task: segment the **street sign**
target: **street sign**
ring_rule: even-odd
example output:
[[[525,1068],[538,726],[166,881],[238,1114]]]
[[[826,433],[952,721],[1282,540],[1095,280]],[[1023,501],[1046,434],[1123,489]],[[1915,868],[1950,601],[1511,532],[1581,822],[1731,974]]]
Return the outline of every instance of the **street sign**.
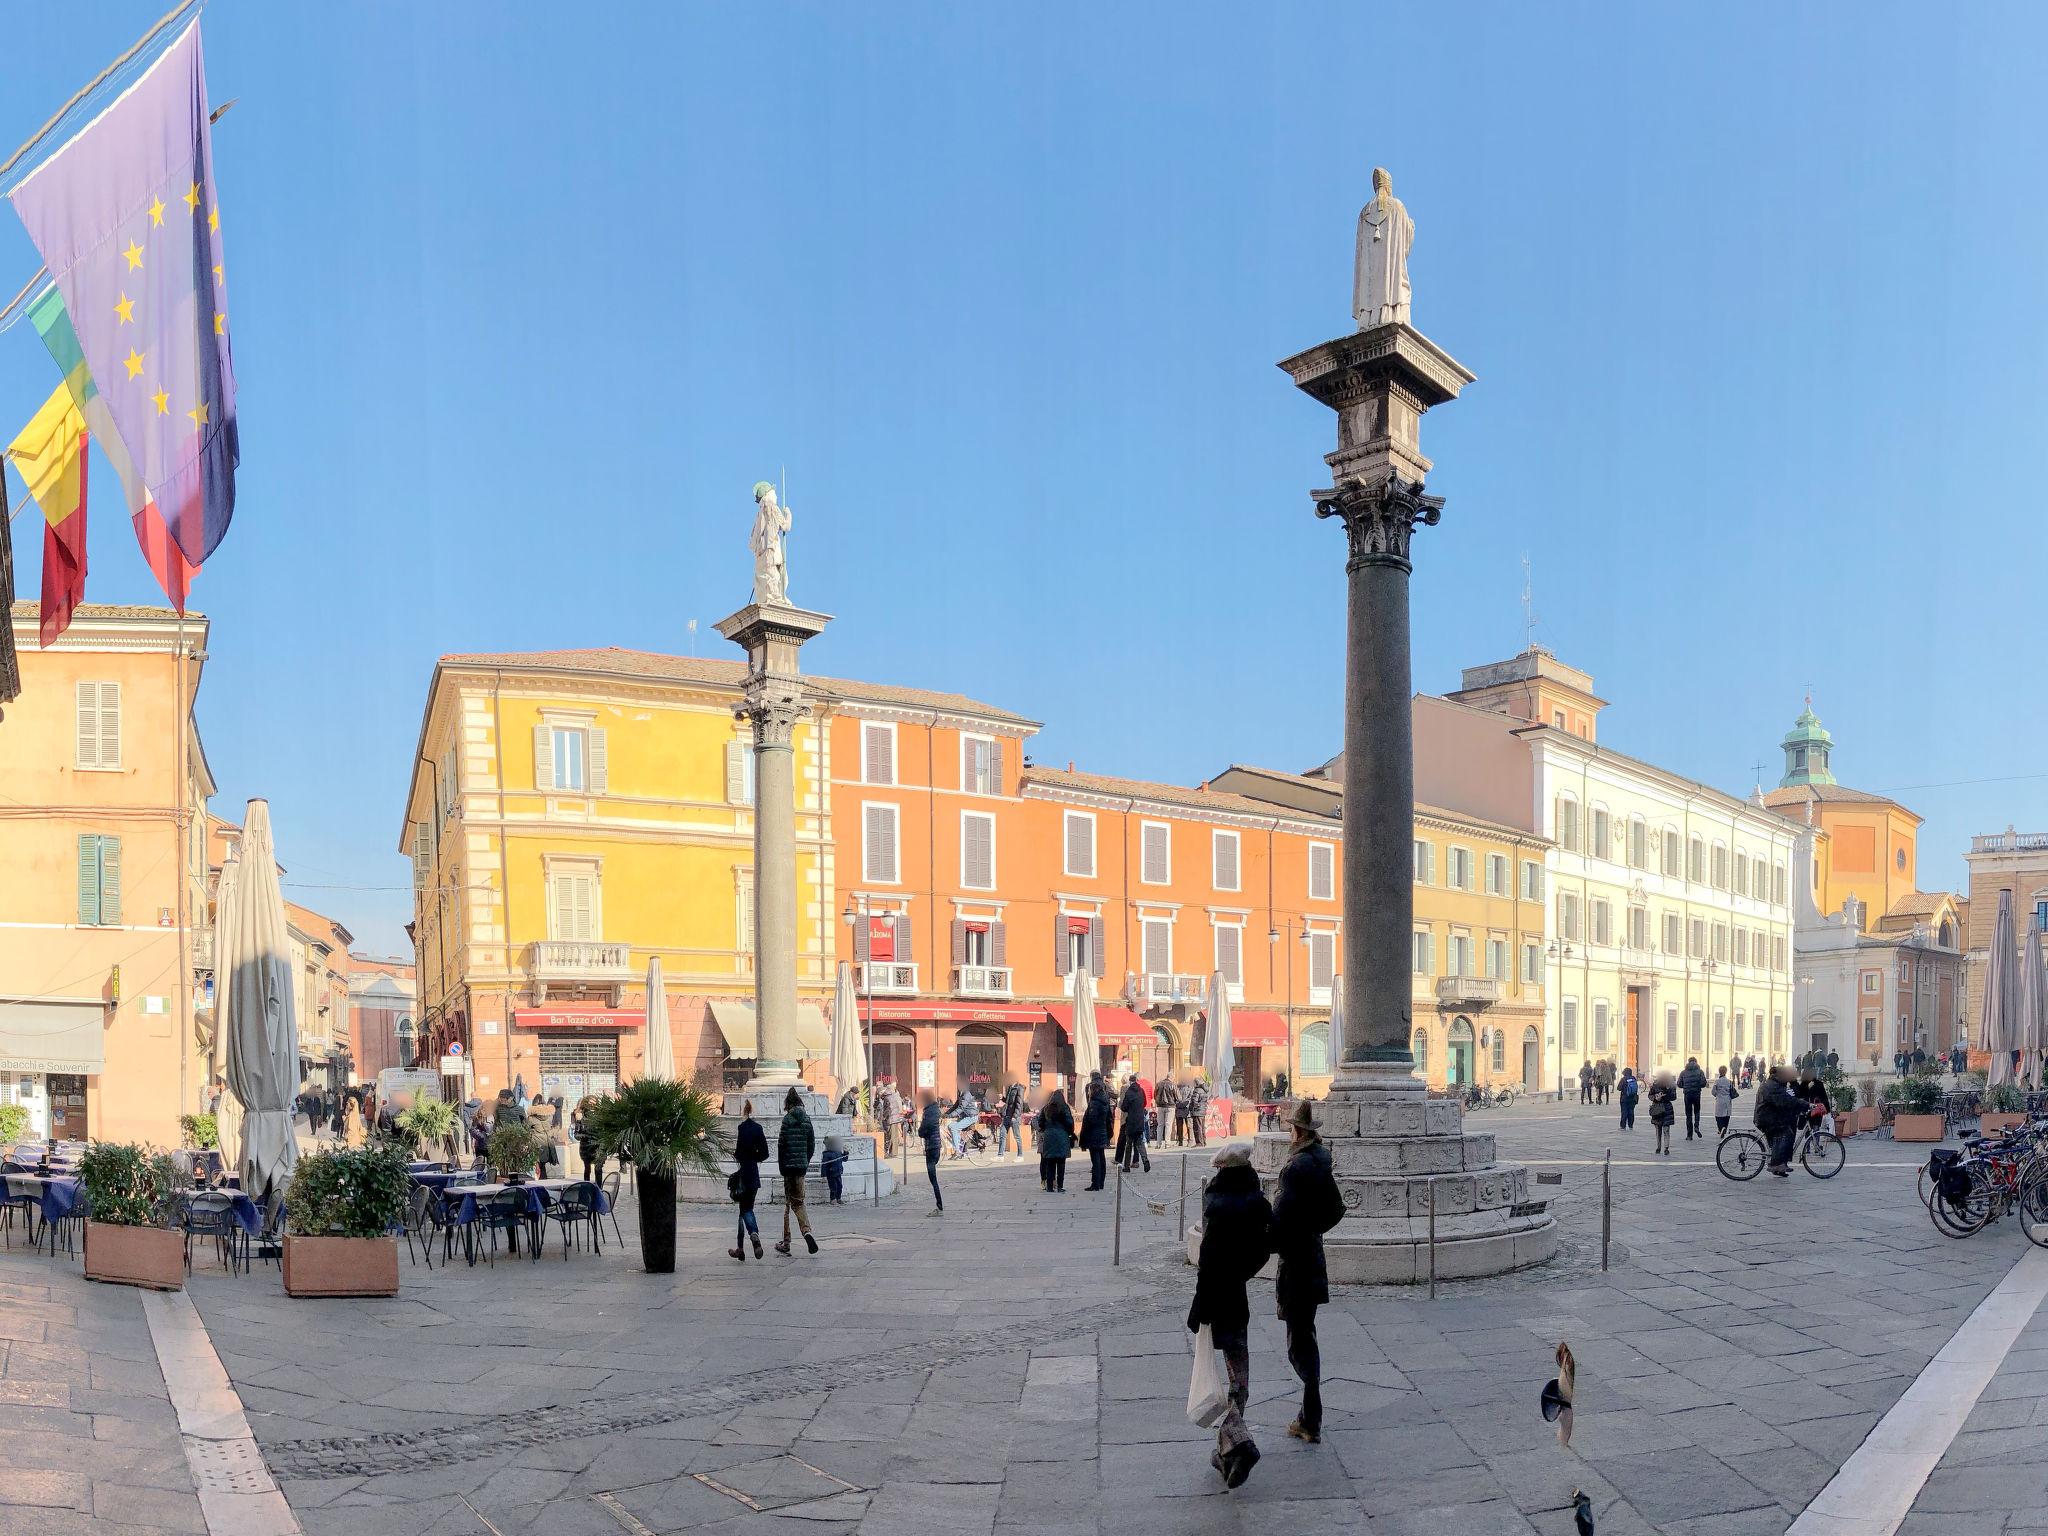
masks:
[[[459,1041],[451,1043],[446,1050],[449,1057],[459,1058],[463,1053],[463,1044]]]

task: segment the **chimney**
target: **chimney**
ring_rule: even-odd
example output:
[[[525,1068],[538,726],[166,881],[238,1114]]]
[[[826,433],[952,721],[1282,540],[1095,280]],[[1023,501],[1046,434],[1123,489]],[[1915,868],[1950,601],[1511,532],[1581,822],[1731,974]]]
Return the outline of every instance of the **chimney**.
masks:
[[[1071,773],[1075,771],[1075,764],[1074,760],[1068,760],[1066,772],[1067,771]]]

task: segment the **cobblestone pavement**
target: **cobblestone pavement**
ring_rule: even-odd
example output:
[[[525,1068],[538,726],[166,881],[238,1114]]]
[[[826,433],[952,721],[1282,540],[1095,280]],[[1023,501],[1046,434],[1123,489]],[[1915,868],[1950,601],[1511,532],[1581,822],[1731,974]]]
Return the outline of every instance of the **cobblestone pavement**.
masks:
[[[1731,1184],[1713,1170],[1708,1142],[1653,1159],[1648,1128],[1619,1133],[1608,1110],[1540,1105],[1472,1115],[1509,1156],[1553,1173],[1566,1242],[1560,1261],[1530,1275],[1445,1284],[1434,1302],[1411,1290],[1348,1291],[1322,1315],[1327,1433],[1317,1448],[1284,1437],[1295,1399],[1267,1286],[1254,1287],[1252,1423],[1266,1457],[1244,1489],[1225,1495],[1206,1461],[1210,1436],[1185,1422],[1190,1274],[1175,1252],[1180,1162],[1169,1154],[1124,1187],[1123,1265],[1110,1266],[1112,1194],[1039,1193],[1031,1165],[972,1169],[949,1178],[947,1216],[931,1220],[921,1185],[876,1209],[813,1207],[823,1253],[734,1264],[723,1212],[685,1210],[677,1275],[640,1273],[629,1207],[625,1251],[404,1271],[401,1299],[381,1302],[287,1302],[274,1275],[196,1274],[190,1288],[272,1466],[310,1536],[644,1533],[1095,1536],[1147,1520],[1174,1531],[1570,1532],[1572,1488],[1591,1494],[1601,1532],[1782,1532],[2026,1247],[2010,1229],[1955,1243],[1936,1234],[1913,1192],[1919,1150],[1861,1137],[1841,1177]],[[1939,1511],[2037,1507],[2038,1479],[1990,1483],[1946,1461],[1924,1494]],[[2048,1380],[2008,1361],[1950,1458],[1995,1453],[2020,1400]],[[1580,1407],[1569,1453],[1535,1407],[1561,1337],[1580,1359]],[[1614,1149],[1611,1269],[1599,1269],[1599,1159]],[[87,1289],[59,1265],[65,1306]],[[2037,1321],[2020,1348],[2048,1351]]]

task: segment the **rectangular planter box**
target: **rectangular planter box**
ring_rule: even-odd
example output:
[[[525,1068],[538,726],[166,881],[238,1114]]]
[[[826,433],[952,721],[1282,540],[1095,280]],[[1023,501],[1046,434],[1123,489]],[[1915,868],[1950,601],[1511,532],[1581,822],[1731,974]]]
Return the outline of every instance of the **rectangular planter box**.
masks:
[[[164,1290],[182,1290],[184,1275],[184,1234],[166,1229],[119,1226],[86,1221],[84,1231],[84,1275],[90,1280]]]
[[[1946,1131],[1944,1119],[1940,1114],[1924,1114],[1900,1113],[1895,1116],[1893,1123],[1894,1139],[1899,1142],[1938,1143],[1945,1139]]]
[[[1987,1111],[1980,1114],[1979,1129],[1987,1135],[2020,1127],[2026,1123],[2027,1116],[2021,1113]]]
[[[362,1238],[285,1236],[282,1263],[284,1290],[291,1297],[392,1296],[398,1293],[399,1281],[395,1237]]]
[[[1879,1105],[1860,1106],[1855,1112],[1859,1133],[1870,1133],[1878,1130],[1882,1122],[1882,1112]]]

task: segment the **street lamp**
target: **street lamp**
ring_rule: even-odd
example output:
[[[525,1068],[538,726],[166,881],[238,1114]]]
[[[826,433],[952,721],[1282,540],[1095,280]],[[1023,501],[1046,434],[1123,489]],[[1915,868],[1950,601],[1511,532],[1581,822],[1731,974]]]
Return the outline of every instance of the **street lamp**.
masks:
[[[873,1052],[872,1017],[872,961],[861,964],[862,991],[865,995],[864,1039],[867,1081],[865,1096],[869,1129],[874,1127],[875,1082]],[[850,894],[842,918],[850,934],[854,933],[856,923],[867,923],[870,915],[869,898],[865,893]]]
[[[1562,964],[1572,958],[1574,951],[1570,944],[1553,939],[1548,945],[1545,952],[1547,958],[1555,965],[1558,975],[1557,989],[1553,994],[1551,1001],[1556,1003],[1561,1017]],[[1559,1104],[1565,1103],[1562,1039],[1555,1043]]]
[[[1286,950],[1287,958],[1286,1020],[1287,1038],[1287,1071],[1289,1091],[1296,1097],[1301,1097],[1297,1080],[1296,1039],[1293,1021],[1293,948],[1291,944]],[[1281,926],[1269,927],[1268,939],[1269,946],[1278,943],[1282,937]],[[1304,920],[1299,942],[1305,951],[1310,941],[1310,932]],[[1294,931],[1292,919],[1283,924],[1291,938]]]

